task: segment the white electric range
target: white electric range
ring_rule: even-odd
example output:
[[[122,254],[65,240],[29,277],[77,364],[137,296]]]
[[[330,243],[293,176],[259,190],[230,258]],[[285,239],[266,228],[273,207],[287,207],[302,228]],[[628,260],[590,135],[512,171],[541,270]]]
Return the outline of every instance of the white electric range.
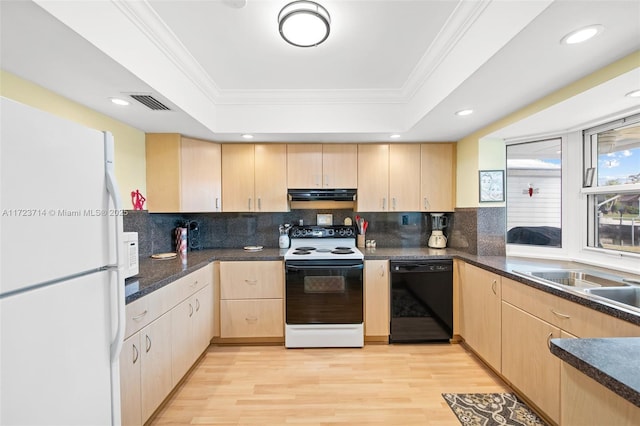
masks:
[[[285,334],[285,346],[289,348],[304,347],[362,347],[364,343],[363,308],[363,254],[356,246],[356,228],[351,226],[312,226],[306,227],[294,226],[291,230],[291,247],[285,255],[286,282],[285,301],[286,305]]]

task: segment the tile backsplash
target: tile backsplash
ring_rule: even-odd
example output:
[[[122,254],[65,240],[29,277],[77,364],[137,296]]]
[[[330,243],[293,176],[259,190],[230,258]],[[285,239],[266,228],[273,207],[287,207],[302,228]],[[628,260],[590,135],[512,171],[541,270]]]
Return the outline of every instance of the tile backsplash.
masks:
[[[431,216],[427,213],[414,212],[404,213],[356,213],[351,210],[304,210],[286,212],[266,213],[197,213],[191,214],[149,213],[145,211],[128,211],[124,218],[124,231],[136,231],[139,235],[139,251],[141,256],[149,256],[154,253],[170,252],[174,250],[174,228],[188,221],[197,223],[198,230],[192,234],[197,235],[200,248],[240,248],[247,245],[259,245],[271,248],[278,248],[278,226],[285,223],[298,224],[301,219],[305,225],[316,225],[317,213],[332,213],[334,224],[342,224],[345,218],[353,218],[358,214],[369,222],[366,238],[376,240],[378,247],[417,247],[426,246],[431,230]],[[444,231],[449,240],[450,247],[476,254],[504,254],[504,225],[500,241],[500,227],[501,213],[499,208],[483,209],[472,209],[458,209],[455,213],[449,214],[450,226]],[[477,243],[482,240],[482,249]]]

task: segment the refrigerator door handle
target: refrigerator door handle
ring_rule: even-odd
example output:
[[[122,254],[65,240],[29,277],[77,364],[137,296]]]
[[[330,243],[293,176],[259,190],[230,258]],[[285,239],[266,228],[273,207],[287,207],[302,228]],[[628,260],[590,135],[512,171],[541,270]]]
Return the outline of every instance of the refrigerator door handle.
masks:
[[[107,191],[113,202],[113,206],[115,213],[115,223],[116,263],[115,268],[109,268],[116,273],[116,291],[111,293],[116,296],[116,303],[112,305],[112,313],[115,309],[115,315],[117,323],[113,340],[110,346],[111,372],[111,393],[112,425],[119,425],[121,421],[119,356],[123,346],[126,320],[125,303],[124,262],[122,255],[123,243],[123,220],[120,214],[123,208],[115,175],[114,160],[114,144],[113,135],[109,132],[104,132],[105,166],[105,175]]]

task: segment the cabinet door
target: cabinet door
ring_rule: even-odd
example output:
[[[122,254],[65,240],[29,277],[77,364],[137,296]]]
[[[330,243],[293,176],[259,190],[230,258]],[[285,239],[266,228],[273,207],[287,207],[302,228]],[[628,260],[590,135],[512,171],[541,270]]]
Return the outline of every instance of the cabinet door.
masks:
[[[254,210],[262,212],[281,212],[288,211],[287,188],[287,158],[286,145],[282,144],[255,144],[255,190],[256,204]]]
[[[254,211],[255,207],[254,182],[254,171],[255,167],[254,158],[254,144],[222,144],[222,185],[223,211],[228,212],[249,212]]]
[[[146,152],[146,179],[147,183],[146,206],[149,212],[180,212],[180,142],[181,136],[177,134],[147,134],[145,146]]]
[[[434,143],[434,144],[421,144],[421,210],[432,212],[445,212],[454,210],[454,199],[455,195],[454,184],[454,144],[446,144]]]
[[[171,370],[172,378],[172,386],[174,386],[179,382],[189,369],[195,360],[194,353],[194,321],[196,308],[195,305],[195,300],[192,296],[171,310],[171,334],[172,366]]]
[[[502,359],[502,375],[525,395],[554,421],[559,423],[560,411],[560,360],[549,351],[549,339],[561,337],[560,329],[503,301],[502,306],[502,340],[503,344]]]
[[[195,312],[194,331],[194,361],[207,349],[213,337],[213,316],[214,312],[213,297],[213,286],[209,284],[194,295]]]
[[[357,188],[357,144],[324,144],[322,147],[323,188]]]
[[[181,139],[181,179],[180,183],[181,203],[180,212],[221,212],[221,149],[220,144],[186,138]]]
[[[369,260],[365,262],[364,276],[365,306],[365,336],[385,336],[388,340],[389,332],[390,317],[389,280],[389,262],[386,260]]]
[[[500,372],[501,363],[501,276],[465,263],[464,275],[461,281],[460,302],[460,333],[470,347],[489,364],[496,370]]]
[[[575,368],[563,362],[561,366],[561,419],[559,424],[569,426],[600,425],[637,426],[640,418],[640,408],[616,394]]]
[[[358,156],[357,179],[358,183],[357,204],[357,210],[363,212],[378,212],[389,211],[389,144],[360,144],[358,147]]]
[[[390,211],[420,211],[420,144],[390,144],[389,149],[389,185]]]
[[[144,423],[153,413],[172,389],[171,358],[171,317],[168,313],[163,315],[140,331],[141,357],[141,377],[142,419]]]
[[[119,360],[120,372],[121,417],[122,426],[135,426],[142,425],[141,410],[141,362],[140,339],[140,334],[138,333],[125,340],[122,349]]]
[[[322,185],[322,144],[287,144],[287,180],[288,188],[297,189],[305,189],[320,188]]]

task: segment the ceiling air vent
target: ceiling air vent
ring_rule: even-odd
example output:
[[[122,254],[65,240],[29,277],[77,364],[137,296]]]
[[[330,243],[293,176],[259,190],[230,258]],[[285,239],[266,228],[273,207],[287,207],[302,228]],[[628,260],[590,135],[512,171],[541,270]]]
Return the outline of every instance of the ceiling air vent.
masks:
[[[171,109],[150,95],[139,95],[131,94],[130,96],[134,99],[146,106],[152,110],[169,110]]]

